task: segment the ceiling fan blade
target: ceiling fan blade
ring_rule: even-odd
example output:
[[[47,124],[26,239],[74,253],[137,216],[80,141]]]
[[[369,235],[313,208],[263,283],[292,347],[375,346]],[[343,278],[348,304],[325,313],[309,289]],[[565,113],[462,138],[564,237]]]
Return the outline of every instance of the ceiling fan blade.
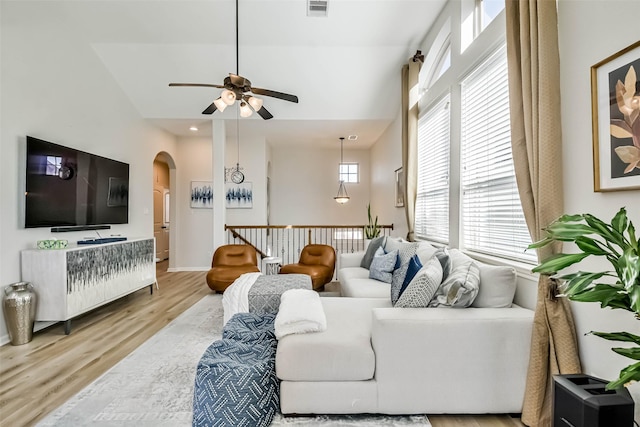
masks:
[[[268,120],[272,118],[273,118],[273,116],[266,108],[262,107],[256,112],[265,120]]]
[[[208,87],[219,88],[224,89],[225,87],[220,85],[210,84],[190,83],[170,83],[169,86],[172,87],[180,86],[185,87]]]
[[[213,113],[217,110],[217,108],[215,104],[215,102],[214,102],[206,108],[202,113],[203,114],[209,114],[209,115]]]
[[[297,96],[271,90],[253,87],[251,90],[254,94],[273,97],[291,102],[298,103],[298,98]]]

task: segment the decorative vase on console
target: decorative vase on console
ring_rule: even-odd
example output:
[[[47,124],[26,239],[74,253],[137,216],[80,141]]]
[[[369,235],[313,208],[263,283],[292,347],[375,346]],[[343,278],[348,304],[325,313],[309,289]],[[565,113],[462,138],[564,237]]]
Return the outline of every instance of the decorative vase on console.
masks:
[[[3,310],[11,344],[16,346],[26,344],[32,340],[37,302],[37,295],[30,283],[26,282],[18,282],[5,287],[3,298]]]

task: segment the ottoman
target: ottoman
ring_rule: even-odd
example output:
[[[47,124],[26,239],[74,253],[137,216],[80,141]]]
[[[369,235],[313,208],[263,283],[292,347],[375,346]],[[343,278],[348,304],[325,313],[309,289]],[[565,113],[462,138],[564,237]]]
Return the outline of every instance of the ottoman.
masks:
[[[211,427],[265,427],[269,425],[279,408],[279,382],[275,374],[275,355],[277,343],[273,329],[275,314],[259,315],[240,313],[232,317],[223,330],[223,338],[215,342],[205,351],[197,366],[193,400],[193,426]]]

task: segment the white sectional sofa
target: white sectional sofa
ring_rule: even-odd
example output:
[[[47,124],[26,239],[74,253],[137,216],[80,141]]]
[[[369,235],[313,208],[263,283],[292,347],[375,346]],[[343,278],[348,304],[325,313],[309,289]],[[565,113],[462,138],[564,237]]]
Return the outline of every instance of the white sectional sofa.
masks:
[[[343,290],[343,298],[321,298],[327,321],[327,328],[324,332],[290,335],[279,340],[276,358],[276,372],[281,381],[281,410],[283,414],[337,414],[362,413],[407,414],[470,413],[521,413],[529,355],[533,311],[516,306],[500,308],[400,308],[391,306],[389,285],[372,282],[359,266],[362,254],[342,255],[338,276]],[[483,278],[501,277],[499,273],[488,268]],[[494,302],[503,303],[504,299],[497,298]],[[510,289],[511,285],[498,284]]]

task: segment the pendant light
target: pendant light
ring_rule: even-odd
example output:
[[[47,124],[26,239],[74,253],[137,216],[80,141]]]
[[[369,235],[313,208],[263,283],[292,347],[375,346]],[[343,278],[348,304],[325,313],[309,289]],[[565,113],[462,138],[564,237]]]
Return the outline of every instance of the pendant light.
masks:
[[[347,203],[350,199],[347,192],[344,184],[344,180],[340,179],[340,182],[338,192],[334,199],[337,203],[342,204]],[[340,170],[343,163],[343,147],[344,137],[340,137],[341,145],[341,149],[340,151],[341,155],[339,169],[339,175],[341,179],[342,177],[341,170]]]

